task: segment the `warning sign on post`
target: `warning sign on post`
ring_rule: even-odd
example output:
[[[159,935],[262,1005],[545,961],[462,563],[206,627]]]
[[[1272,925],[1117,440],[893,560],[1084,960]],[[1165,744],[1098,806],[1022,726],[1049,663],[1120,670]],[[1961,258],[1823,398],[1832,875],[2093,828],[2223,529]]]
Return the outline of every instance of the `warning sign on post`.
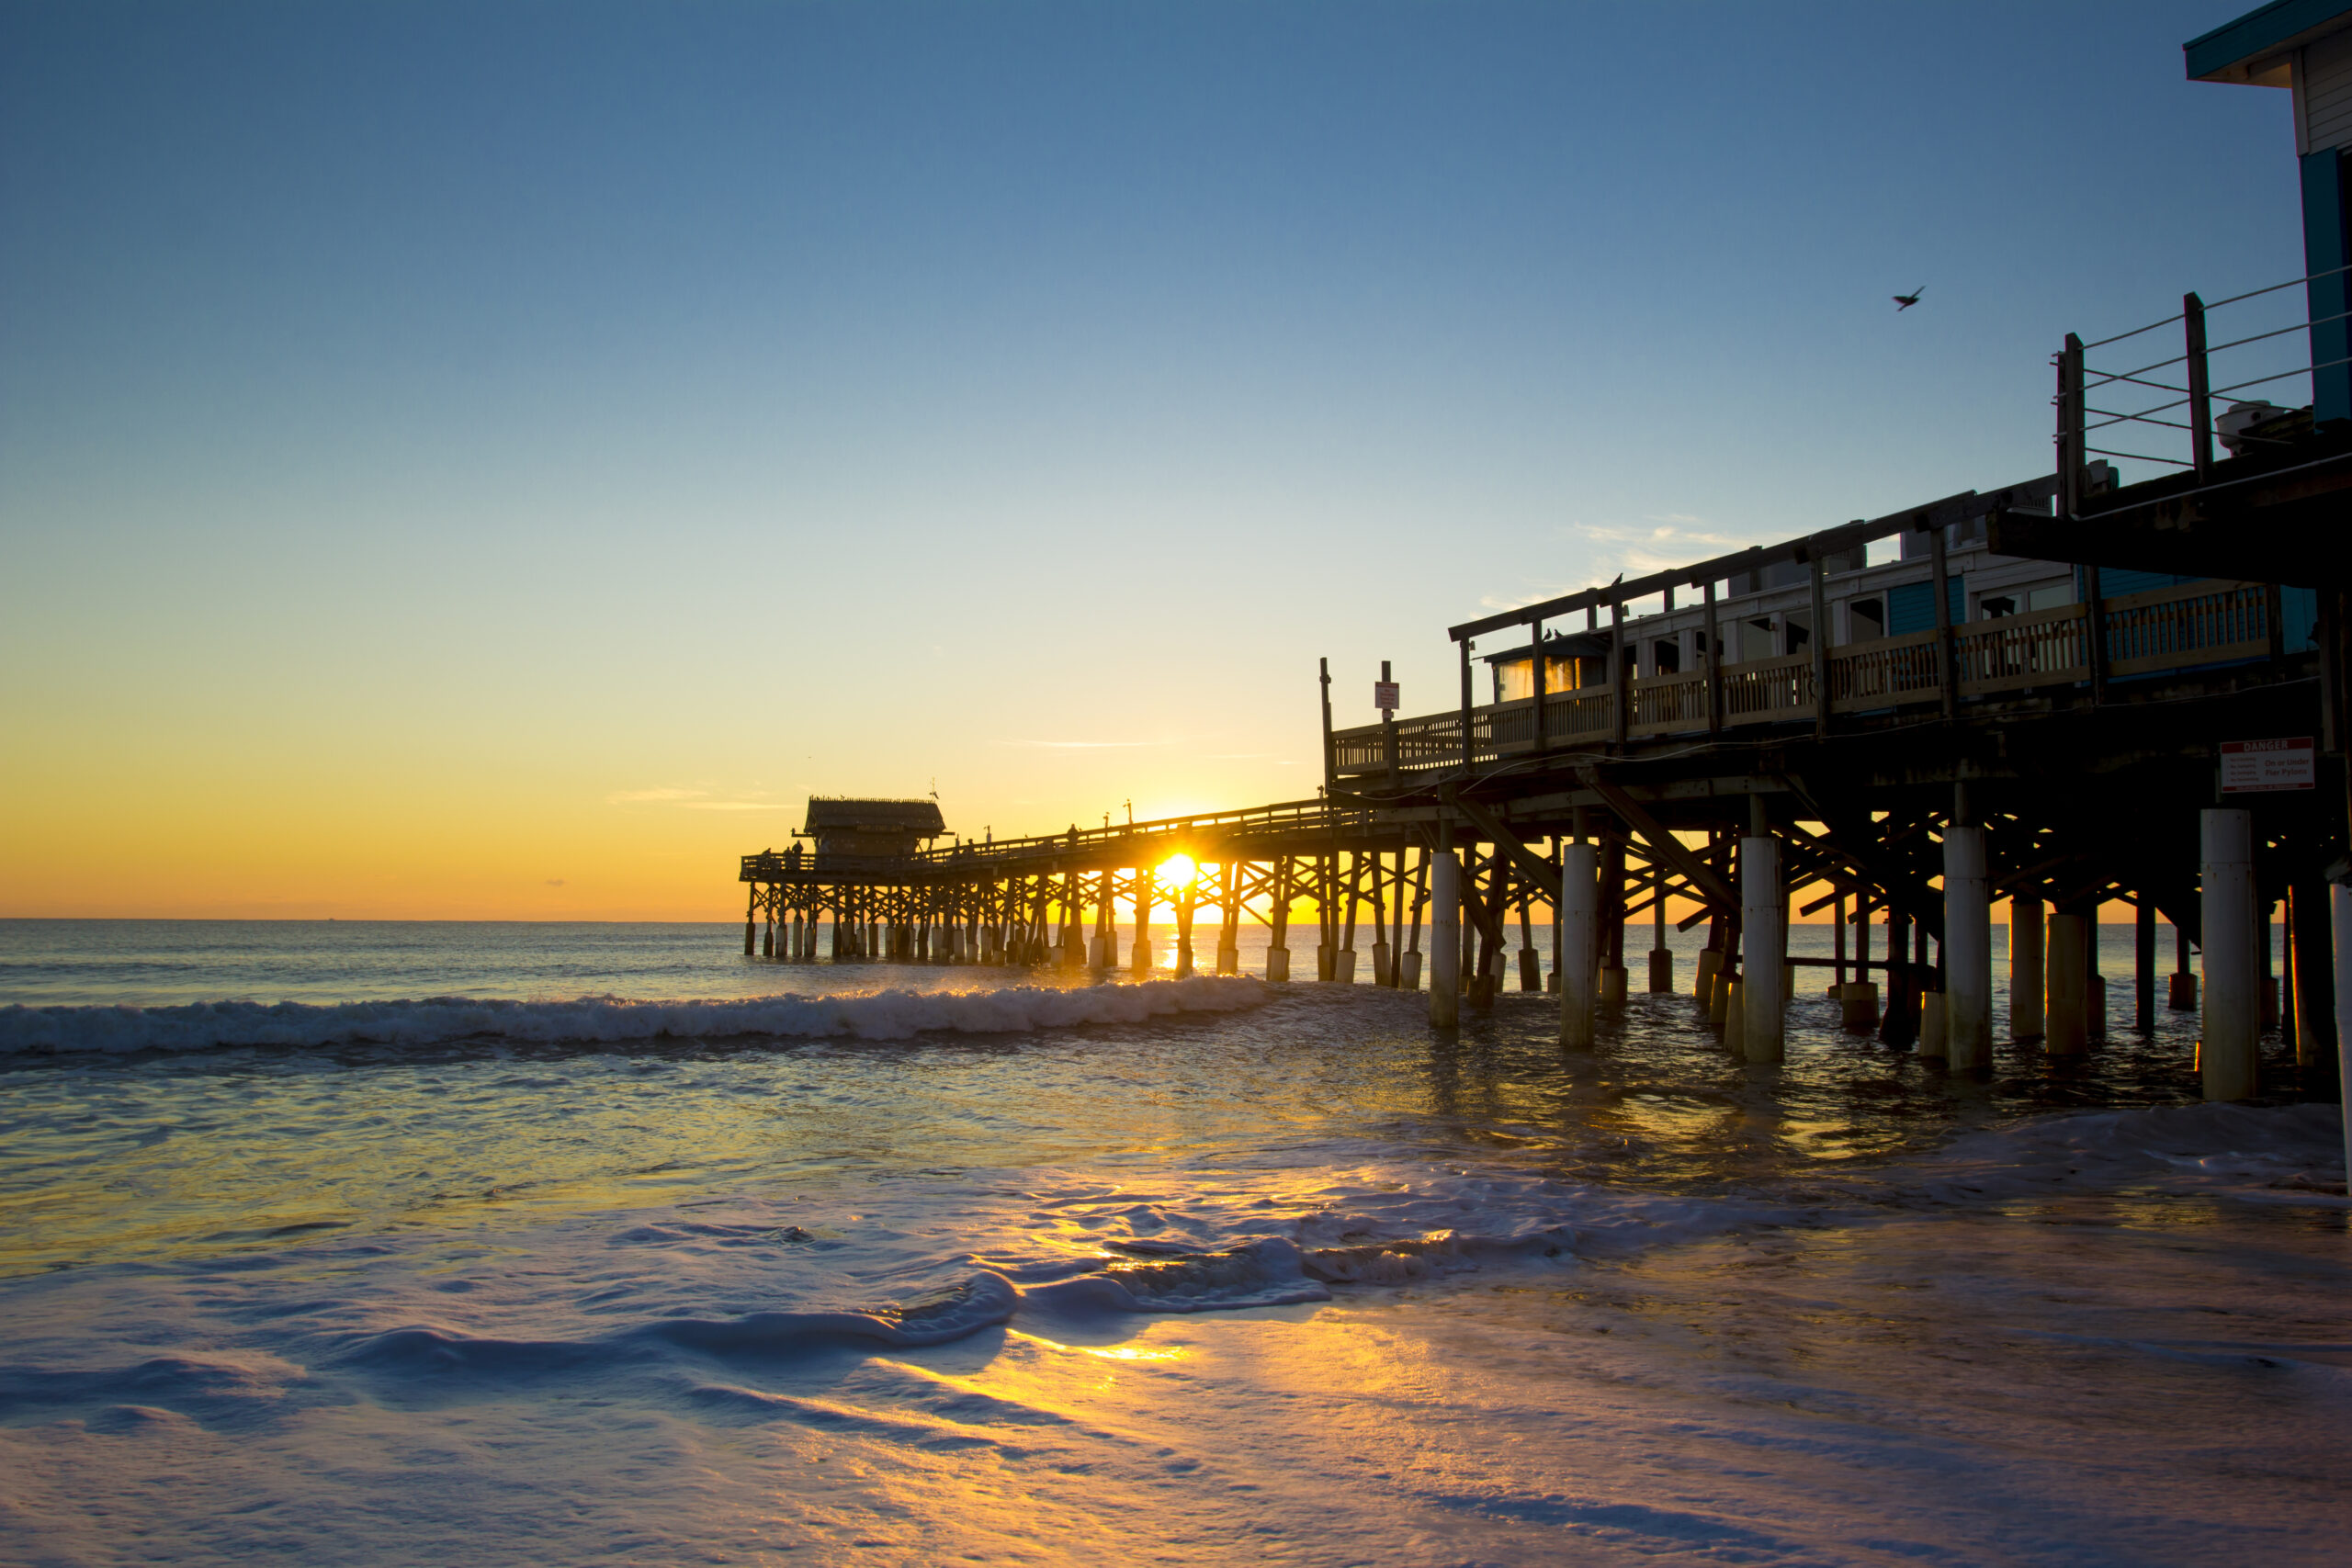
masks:
[[[1393,711],[1400,705],[1398,699],[1399,683],[1392,682],[1375,682],[1374,707],[1384,712]]]
[[[2290,738],[2220,743],[2221,793],[2231,794],[2310,789],[2315,787],[2315,746],[2313,738]]]

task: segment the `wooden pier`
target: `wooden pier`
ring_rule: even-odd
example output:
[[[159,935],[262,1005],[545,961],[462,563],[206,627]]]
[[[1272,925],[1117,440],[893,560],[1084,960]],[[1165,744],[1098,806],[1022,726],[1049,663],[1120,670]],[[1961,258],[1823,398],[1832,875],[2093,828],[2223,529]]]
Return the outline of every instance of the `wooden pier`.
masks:
[[[1221,814],[873,856],[819,845],[743,857],[747,952],[786,961],[1012,964],[1148,973],[1155,919],[1174,928],[1174,975],[1237,973],[1244,921],[1269,927],[1266,976],[1422,988],[1439,1028],[1511,987],[1558,991],[1563,1045],[1589,1046],[1598,1011],[1625,998],[1640,925],[1650,926],[1645,987],[1688,989],[1745,1060],[1777,1062],[1799,964],[1785,950],[1790,921],[1828,911],[1838,935],[1826,976],[1849,1024],[1971,1073],[1988,1069],[1996,1037],[2064,1055],[2087,1049],[2109,1016],[2095,927],[2102,905],[2137,911],[2132,1019],[2149,1029],[2162,1006],[2201,1010],[2200,1069],[2211,1098],[2257,1093],[2262,1032],[2281,1028],[2306,1088],[2338,1076],[2330,918],[2348,919],[2343,677],[2352,423],[2246,437],[2224,458],[2201,438],[2180,477],[2124,488],[2091,443],[2081,344],[2060,354],[2060,471],[1455,625],[1459,699],[1441,712],[1334,728],[1329,669],[1323,674],[1325,786],[1320,798]],[[1707,926],[1696,972],[1678,976],[1664,932]],[[2188,311],[2191,383],[2203,385],[2202,313]],[[2009,1017],[1991,1016],[1993,964],[2009,965]],[[1992,953],[1994,905],[2007,903],[2008,951]],[[1207,963],[1194,956],[1204,910],[1216,933]],[[2158,952],[2159,916],[2179,933],[2173,953]],[[2272,917],[2284,907],[2285,950],[2271,952]]]

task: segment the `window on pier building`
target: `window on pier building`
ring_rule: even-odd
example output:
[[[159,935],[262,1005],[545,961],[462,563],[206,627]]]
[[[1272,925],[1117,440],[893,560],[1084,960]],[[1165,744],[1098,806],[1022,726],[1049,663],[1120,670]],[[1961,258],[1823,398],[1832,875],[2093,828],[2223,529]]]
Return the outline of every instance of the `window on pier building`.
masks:
[[[1879,599],[1871,598],[1851,600],[1848,605],[1849,629],[1848,643],[1859,643],[1879,640],[1886,636],[1884,605]]]
[[[1770,616],[1744,619],[1738,625],[1739,663],[1772,658],[1775,651],[1774,626]]]
[[[1532,659],[1523,658],[1515,660],[1498,661],[1494,667],[1496,677],[1496,701],[1506,702],[1530,699],[1534,695]],[[1600,661],[1547,657],[1544,662],[1544,680],[1546,693],[1555,693],[1577,688],[1589,682],[1579,678],[1578,663],[1596,663]]]
[[[1787,654],[1794,654],[1804,651],[1809,645],[1811,638],[1808,618],[1791,614],[1783,618],[1783,641],[1782,651]]]
[[[1681,650],[1679,639],[1658,639],[1653,645],[1652,661],[1654,672],[1662,675],[1680,672]]]
[[[2070,580],[2031,587],[2025,591],[2025,607],[2029,612],[2062,607],[2075,603],[2074,585]]]

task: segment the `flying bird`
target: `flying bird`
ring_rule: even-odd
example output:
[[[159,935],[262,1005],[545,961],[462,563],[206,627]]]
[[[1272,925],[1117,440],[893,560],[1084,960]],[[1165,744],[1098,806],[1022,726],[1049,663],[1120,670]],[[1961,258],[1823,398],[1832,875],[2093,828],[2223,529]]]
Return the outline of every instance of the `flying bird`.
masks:
[[[1898,309],[1898,313],[1919,302],[1920,298],[1924,291],[1924,286],[1920,286],[1908,294],[1899,294],[1892,297]]]

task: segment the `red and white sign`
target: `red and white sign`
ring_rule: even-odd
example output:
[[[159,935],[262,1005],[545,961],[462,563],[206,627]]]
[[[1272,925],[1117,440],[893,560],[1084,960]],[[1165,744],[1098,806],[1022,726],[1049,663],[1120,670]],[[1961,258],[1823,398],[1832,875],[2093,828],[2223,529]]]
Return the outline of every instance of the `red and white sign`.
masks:
[[[1399,684],[1394,682],[1374,682],[1374,707],[1384,712],[1392,712],[1399,706]]]
[[[2220,746],[2222,794],[2311,789],[2316,787],[2315,744],[2312,738],[2286,739],[2222,742]]]

